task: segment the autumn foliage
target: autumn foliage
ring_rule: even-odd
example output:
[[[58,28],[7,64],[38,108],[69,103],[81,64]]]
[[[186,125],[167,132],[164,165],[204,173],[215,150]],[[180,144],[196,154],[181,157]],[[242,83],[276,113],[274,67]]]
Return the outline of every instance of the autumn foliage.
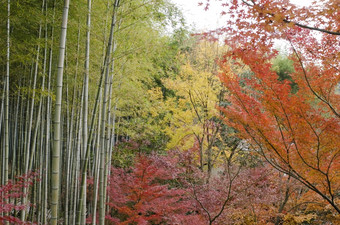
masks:
[[[36,179],[37,175],[36,173],[31,173],[26,175],[20,176],[13,180],[9,180],[7,184],[0,187],[0,224],[8,222],[15,224],[33,224],[30,222],[24,222],[17,218],[17,213],[29,207],[29,204],[25,205],[19,203],[22,197],[24,197],[23,188],[27,188],[33,185],[33,181]]]
[[[109,201],[108,205],[110,209],[111,214],[105,218],[113,224],[129,224],[133,223],[142,224],[159,224],[163,223],[170,224],[187,224],[194,221],[199,221],[199,217],[195,214],[195,209],[187,195],[185,190],[175,187],[170,188],[171,183],[178,175],[181,170],[176,168],[176,163],[168,158],[167,161],[162,161],[162,157],[158,156],[149,157],[141,156],[137,160],[134,168],[129,171],[117,168],[112,169],[112,174],[109,180],[109,186],[108,191]],[[172,185],[177,186],[174,182]]]
[[[305,189],[300,185],[292,181],[288,176],[284,176],[265,164],[254,167],[242,166],[236,163],[232,165],[225,163],[209,177],[207,172],[203,172],[198,168],[199,162],[197,158],[198,150],[192,149],[187,151],[170,151],[168,155],[161,155],[153,154],[148,156],[144,155],[137,157],[134,166],[126,169],[112,168],[108,188],[108,205],[109,209],[106,218],[108,224],[243,224],[273,224],[277,221],[283,221],[287,219],[294,221],[308,221],[315,216],[308,213],[301,217],[297,217],[293,214],[301,209],[295,206],[301,203],[302,193],[306,193]]]
[[[238,130],[240,138],[244,139],[276,169],[295,178],[321,198],[335,212],[340,213],[340,177],[339,173],[340,165],[340,103],[340,97],[338,87],[340,81],[339,70],[339,38],[340,18],[338,1],[320,1],[321,7],[317,3],[313,6],[300,8],[286,1],[248,0],[234,0],[223,4],[223,12],[229,15],[226,26],[212,33],[227,33],[226,42],[231,48],[220,63],[221,67],[220,78],[227,89],[226,99],[230,104],[226,107],[219,108],[224,112],[224,119],[226,124]],[[276,39],[284,39],[291,49],[289,57],[294,63],[294,71],[291,75],[292,79],[298,86],[298,91],[293,94],[289,80],[279,80],[276,72],[272,70],[272,63],[278,52],[272,49]],[[249,71],[247,76],[234,69],[240,65]]]

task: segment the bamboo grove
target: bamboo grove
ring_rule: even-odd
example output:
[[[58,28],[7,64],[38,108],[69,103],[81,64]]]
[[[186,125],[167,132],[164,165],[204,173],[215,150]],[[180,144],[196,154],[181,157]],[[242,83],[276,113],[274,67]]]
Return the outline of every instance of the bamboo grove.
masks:
[[[159,0],[113,0],[94,1],[88,0],[59,1],[55,0],[9,0],[1,2],[0,8],[1,34],[1,50],[1,116],[0,122],[1,144],[1,184],[6,185],[9,179],[13,180],[20,176],[36,173],[34,183],[23,188],[22,205],[32,205],[18,212],[21,221],[35,221],[39,224],[85,224],[87,215],[92,213],[93,223],[104,224],[106,205],[106,189],[113,146],[120,137],[129,138],[126,131],[117,129],[116,120],[129,122],[127,113],[132,110],[133,104],[128,107],[120,103],[122,98],[134,99],[137,103],[145,98],[140,92],[147,86],[156,85],[153,78],[144,79],[152,73],[156,76],[161,68],[153,69],[156,59],[161,55],[165,62],[167,57],[162,48],[170,43],[170,39],[165,35],[167,27],[175,27],[182,17],[174,6],[167,1]],[[93,189],[88,189],[87,176],[93,177],[96,184]],[[85,198],[90,191],[99,198],[90,199]],[[8,198],[9,203],[14,200]]]

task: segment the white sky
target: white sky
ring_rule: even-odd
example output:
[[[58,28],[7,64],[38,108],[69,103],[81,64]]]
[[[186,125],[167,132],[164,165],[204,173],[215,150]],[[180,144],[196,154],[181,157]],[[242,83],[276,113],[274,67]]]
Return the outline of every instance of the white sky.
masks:
[[[207,0],[170,0],[181,8],[184,15],[189,26],[193,27],[197,31],[202,31],[211,30],[220,27],[223,23],[223,16],[222,19],[220,15],[221,9],[221,1],[211,0],[210,3],[210,7],[208,11],[204,11],[202,6],[198,6],[199,1],[204,3]],[[306,6],[311,4],[312,0],[289,0],[293,3],[302,6]]]

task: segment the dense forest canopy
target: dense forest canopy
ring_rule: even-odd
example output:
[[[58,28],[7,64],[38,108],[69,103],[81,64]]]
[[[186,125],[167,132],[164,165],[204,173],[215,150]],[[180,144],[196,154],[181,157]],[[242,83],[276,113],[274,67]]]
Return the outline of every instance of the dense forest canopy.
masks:
[[[81,0],[6,0],[0,4],[0,144],[1,151],[0,224],[246,224],[338,224],[340,220],[340,113],[339,66],[340,4],[338,0],[324,0],[307,7],[299,7],[286,0],[234,0],[218,1],[225,23],[220,29],[195,34],[186,24],[182,11],[169,0],[105,0],[101,1]],[[274,48],[276,40],[285,40],[289,49],[284,55]],[[202,10],[209,10],[210,0],[199,2]]]

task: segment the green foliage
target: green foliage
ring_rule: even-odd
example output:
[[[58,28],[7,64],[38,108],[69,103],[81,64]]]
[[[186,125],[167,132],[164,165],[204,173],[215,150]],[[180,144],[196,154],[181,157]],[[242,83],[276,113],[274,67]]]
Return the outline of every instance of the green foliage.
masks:
[[[164,149],[167,142],[168,138],[163,131],[165,124],[163,120],[165,114],[160,114],[154,115],[154,111],[163,100],[174,93],[164,85],[163,78],[173,76],[175,76],[178,72],[177,54],[185,43],[187,37],[187,33],[183,31],[174,32],[173,36],[164,36],[162,31],[165,27],[156,30],[153,23],[149,23],[153,17],[143,17],[144,21],[136,23],[134,18],[122,22],[121,27],[118,31],[115,67],[116,68],[113,83],[113,102],[116,102],[117,111],[116,115],[118,122],[118,135],[122,137],[127,137],[136,141],[148,140],[152,143],[150,147],[160,149]],[[152,98],[150,91],[158,88],[162,89],[162,94],[157,98]],[[163,5],[153,6],[158,9],[162,6],[164,13],[169,12],[168,3],[164,2]],[[150,6],[145,8],[140,8],[138,12],[143,15],[151,10]],[[171,21],[173,14],[163,14]],[[135,23],[134,27],[129,25]]]
[[[276,72],[279,77],[279,80],[282,81],[287,80],[291,82],[290,85],[292,89],[292,93],[296,93],[298,91],[298,87],[297,83],[295,83],[291,76],[291,75],[294,71],[294,68],[293,61],[284,56],[280,55],[278,55],[273,61],[272,69]]]

